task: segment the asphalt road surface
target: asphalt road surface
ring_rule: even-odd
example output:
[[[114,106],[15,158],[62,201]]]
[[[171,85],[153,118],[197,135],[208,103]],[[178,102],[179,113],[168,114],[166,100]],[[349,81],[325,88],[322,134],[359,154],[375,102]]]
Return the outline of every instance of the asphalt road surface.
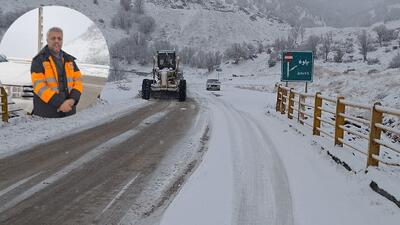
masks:
[[[198,103],[189,98],[186,102],[178,102],[174,100],[155,101],[149,105],[126,114],[120,118],[91,129],[65,137],[55,141],[37,146],[27,151],[0,160],[0,224],[27,224],[31,225],[58,224],[118,224],[144,189],[152,174],[160,162],[191,127],[194,119],[199,111]],[[167,196],[160,196],[166,200],[176,193],[167,191]],[[156,205],[154,201],[145,204]]]

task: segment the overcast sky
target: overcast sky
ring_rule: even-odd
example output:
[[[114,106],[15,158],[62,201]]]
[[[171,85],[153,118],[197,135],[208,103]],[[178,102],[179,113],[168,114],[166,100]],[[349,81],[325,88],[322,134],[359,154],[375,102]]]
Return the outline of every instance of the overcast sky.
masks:
[[[35,9],[24,14],[13,23],[4,35],[0,45],[0,54],[4,54],[8,57],[14,57],[31,59],[33,57],[37,54],[38,18],[38,9]],[[46,46],[46,34],[48,29],[54,26],[62,28],[64,32],[64,44],[68,43],[86,31],[89,26],[94,23],[89,18],[75,10],[66,7],[54,6],[46,6],[43,8],[44,32],[43,42]]]

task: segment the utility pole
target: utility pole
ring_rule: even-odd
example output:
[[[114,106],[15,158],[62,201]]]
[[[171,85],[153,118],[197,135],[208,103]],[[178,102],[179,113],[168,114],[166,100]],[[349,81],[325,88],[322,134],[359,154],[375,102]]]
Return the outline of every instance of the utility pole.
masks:
[[[38,52],[42,49],[43,45],[43,7],[39,7],[38,20]]]

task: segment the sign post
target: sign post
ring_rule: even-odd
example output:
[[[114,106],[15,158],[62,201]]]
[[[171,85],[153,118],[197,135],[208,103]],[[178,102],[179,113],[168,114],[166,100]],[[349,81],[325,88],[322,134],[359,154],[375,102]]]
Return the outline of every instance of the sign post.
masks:
[[[283,51],[282,53],[281,82],[306,82],[306,93],[307,91],[307,82],[313,82],[313,69],[314,61],[312,52],[288,51]]]

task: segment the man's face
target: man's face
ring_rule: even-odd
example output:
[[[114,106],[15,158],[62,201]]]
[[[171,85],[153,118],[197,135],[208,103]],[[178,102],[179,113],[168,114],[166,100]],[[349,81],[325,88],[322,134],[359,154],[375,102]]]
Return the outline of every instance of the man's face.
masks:
[[[48,46],[50,50],[56,53],[59,53],[61,50],[63,42],[63,36],[61,32],[49,32],[48,37],[47,35],[47,40]]]

